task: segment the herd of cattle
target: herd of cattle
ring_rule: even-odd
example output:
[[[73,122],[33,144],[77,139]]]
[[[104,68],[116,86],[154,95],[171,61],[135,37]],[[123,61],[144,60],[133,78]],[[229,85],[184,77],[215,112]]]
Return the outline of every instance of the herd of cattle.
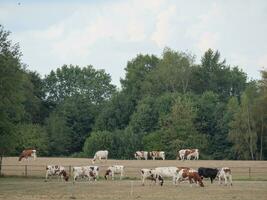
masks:
[[[218,177],[220,185],[224,179],[225,186],[229,183],[232,186],[232,178],[231,169],[228,167],[224,167],[220,169],[214,168],[205,168],[201,167],[196,170],[191,168],[185,167],[158,167],[154,169],[140,169],[140,173],[142,182],[142,185],[145,185],[145,180],[147,179],[158,184],[163,185],[165,178],[171,178],[174,185],[183,181],[189,181],[190,185],[194,183],[199,184],[200,187],[204,187],[203,178],[210,178],[211,183],[213,183],[214,179]],[[93,180],[96,181],[99,176],[99,166],[77,166],[72,168],[73,182],[75,182],[79,179],[86,179],[89,181]],[[46,168],[46,181],[53,176],[57,176],[63,180],[68,181],[70,176],[67,172],[63,166],[53,165],[47,165]],[[165,152],[161,151],[154,151],[150,152],[142,151],[138,151],[133,155],[137,159],[143,159],[147,160],[149,156],[154,160],[158,158],[165,160]],[[124,175],[124,166],[120,165],[112,165],[106,169],[104,177],[107,180],[110,176],[114,180],[115,175],[118,174],[120,175],[120,179],[122,179]],[[199,157],[199,149],[183,149],[178,152],[177,158],[182,160],[186,159],[190,160],[191,158],[198,159]],[[107,149],[102,151],[97,151],[92,159],[92,163],[95,163],[98,159],[100,162],[103,158],[107,161],[108,157],[108,153]],[[24,158],[28,160],[29,157],[36,159],[36,150],[32,149],[28,149],[23,151],[19,158],[19,162]]]

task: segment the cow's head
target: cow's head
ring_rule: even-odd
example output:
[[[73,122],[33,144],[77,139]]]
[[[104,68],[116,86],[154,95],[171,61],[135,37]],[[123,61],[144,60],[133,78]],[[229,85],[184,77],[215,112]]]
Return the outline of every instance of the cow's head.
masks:
[[[107,177],[110,175],[111,171],[109,168],[108,170],[106,170],[105,176],[104,176],[107,181]]]

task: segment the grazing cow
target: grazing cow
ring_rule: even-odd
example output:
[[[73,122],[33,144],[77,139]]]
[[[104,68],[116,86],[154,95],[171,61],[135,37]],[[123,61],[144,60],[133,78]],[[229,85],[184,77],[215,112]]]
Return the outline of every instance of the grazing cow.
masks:
[[[112,177],[112,180],[114,180],[115,174],[120,174],[120,180],[121,180],[124,174],[124,166],[120,165],[115,165],[108,167],[108,169],[106,171],[105,176],[104,176],[107,181],[109,175],[110,176]]]
[[[163,151],[151,151],[153,152],[149,152],[150,158],[151,156],[154,161],[155,159],[156,158],[162,158],[160,159],[165,160],[165,152]]]
[[[227,185],[228,181],[226,180],[229,179],[229,182],[232,187],[232,178],[231,169],[228,167],[224,167],[219,171],[218,176],[219,180],[219,184],[221,184],[222,179],[223,180],[225,181],[225,185]]]
[[[137,160],[141,160],[142,158],[146,160],[148,159],[148,152],[146,151],[136,151],[134,155],[134,156]]]
[[[194,160],[198,160],[199,158],[199,150],[197,149],[190,149],[190,151],[186,151],[185,155],[187,158],[187,160],[191,160],[192,156],[194,159]]]
[[[178,175],[177,179],[180,181],[181,180],[185,180],[183,179],[188,178],[191,185],[192,186],[193,181],[197,184],[198,182],[200,187],[204,187],[204,185],[201,178],[196,170],[190,169],[186,169],[187,168],[183,169],[178,169],[177,171]]]
[[[96,160],[102,161],[100,160],[105,159],[107,162],[108,156],[108,151],[106,150],[101,150],[96,152],[92,161],[93,165],[94,164]]]
[[[19,161],[23,160],[21,159],[24,158],[28,161],[29,156],[30,157],[33,157],[34,161],[36,159],[37,155],[36,154],[36,150],[34,149],[24,149],[26,150],[22,150],[24,151],[20,154]]]
[[[141,175],[142,185],[144,186],[145,179],[147,179],[151,180],[151,181],[156,183],[159,182],[162,187],[164,181],[162,176],[158,174],[155,170],[151,169],[141,169]]]
[[[167,178],[172,178],[174,186],[176,183],[177,175],[176,170],[177,172],[177,167],[158,167],[156,168],[155,169],[156,173],[160,175],[164,178],[166,177]]]
[[[47,165],[46,168],[46,180],[44,181],[47,181],[49,177],[51,178],[53,176],[58,176],[63,182],[63,177],[65,181],[68,181],[69,177],[64,167],[62,166],[54,165],[56,166],[52,165]]]
[[[97,180],[99,177],[99,167],[97,166],[87,166],[93,171],[91,172],[95,173]]]
[[[216,168],[206,168],[200,167],[198,170],[199,177],[200,176],[203,180],[203,176],[205,178],[210,178],[212,184],[213,182],[213,180],[217,177],[219,170]]]
[[[195,160],[197,159],[198,161],[199,157],[199,150],[197,149],[181,149],[183,150],[179,150],[177,157],[178,161],[179,159],[184,160],[186,160],[184,159],[190,160],[193,156]]]
[[[73,167],[73,179],[74,183],[77,179],[78,178],[83,178],[87,177],[89,182],[90,180],[91,182],[91,178],[93,178],[96,182],[96,173],[92,171],[93,170],[89,167],[91,166],[84,166],[82,167]]]

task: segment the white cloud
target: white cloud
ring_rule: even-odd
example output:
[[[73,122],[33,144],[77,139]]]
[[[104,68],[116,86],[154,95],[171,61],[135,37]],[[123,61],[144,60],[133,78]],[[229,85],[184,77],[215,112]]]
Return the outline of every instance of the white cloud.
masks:
[[[219,39],[219,37],[217,33],[205,32],[203,33],[202,33],[199,40],[197,44],[198,50],[199,48],[201,52],[204,53],[207,49],[211,48],[212,49],[216,49],[216,44]]]
[[[164,10],[158,14],[157,18],[156,29],[154,33],[152,34],[151,39],[153,41],[160,47],[163,47],[167,45],[168,40],[170,40],[170,37],[174,28],[172,27],[176,25],[171,23],[171,21],[175,18],[176,12],[176,7],[175,5],[171,5],[165,10]]]

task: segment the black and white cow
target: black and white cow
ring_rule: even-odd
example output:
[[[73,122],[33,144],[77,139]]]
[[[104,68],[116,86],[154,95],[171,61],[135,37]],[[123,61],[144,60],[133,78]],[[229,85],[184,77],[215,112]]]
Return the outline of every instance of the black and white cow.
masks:
[[[213,182],[213,180],[217,177],[219,170],[216,168],[207,168],[201,167],[198,169],[198,173],[199,175],[202,179],[205,178],[210,178],[212,184]]]

